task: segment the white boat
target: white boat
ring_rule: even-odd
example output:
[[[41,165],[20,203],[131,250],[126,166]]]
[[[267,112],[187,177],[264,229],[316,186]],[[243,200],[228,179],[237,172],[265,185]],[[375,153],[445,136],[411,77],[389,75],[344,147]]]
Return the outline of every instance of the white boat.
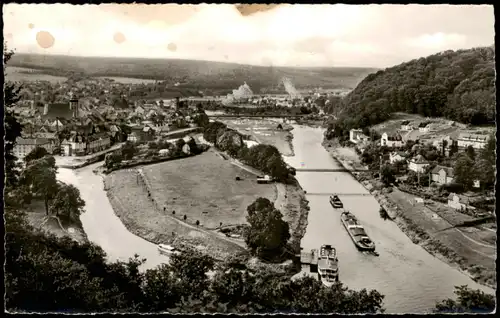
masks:
[[[174,247],[170,245],[164,244],[158,244],[158,249],[161,254],[172,255],[176,254],[180,254],[180,251]]]
[[[338,259],[336,253],[336,249],[330,245],[322,245],[320,249],[320,253],[318,256],[318,278],[325,286],[329,287],[333,285],[334,283],[339,281],[338,263]]]

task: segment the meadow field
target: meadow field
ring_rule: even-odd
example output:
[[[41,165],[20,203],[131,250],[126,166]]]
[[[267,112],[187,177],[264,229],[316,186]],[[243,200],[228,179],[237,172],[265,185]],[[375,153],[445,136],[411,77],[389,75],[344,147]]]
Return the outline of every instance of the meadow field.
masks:
[[[143,172],[151,188],[151,195],[160,207],[165,207],[167,213],[181,219],[186,215],[188,223],[193,224],[198,220],[201,228],[212,229],[219,227],[221,222],[225,225],[246,224],[246,208],[259,197],[265,197],[274,202],[277,196],[275,184],[257,184],[255,175],[234,165],[228,160],[223,160],[214,150],[209,150],[201,155],[142,167]],[[236,180],[237,176],[242,180]]]
[[[64,82],[68,78],[60,76],[55,76],[44,74],[40,71],[27,68],[10,66],[5,68],[6,74],[6,81],[18,82],[41,81],[48,81],[52,83]]]
[[[114,77],[100,76],[96,78],[103,79],[109,79],[113,80],[118,83],[127,84],[140,84],[144,83],[145,84],[149,83],[153,83],[157,80],[151,79],[132,78],[130,77]]]

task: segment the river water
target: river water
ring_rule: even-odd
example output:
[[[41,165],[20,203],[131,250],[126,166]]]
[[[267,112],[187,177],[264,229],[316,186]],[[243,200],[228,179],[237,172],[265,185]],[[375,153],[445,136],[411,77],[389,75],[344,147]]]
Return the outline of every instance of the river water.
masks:
[[[388,313],[423,313],[434,307],[437,300],[450,297],[454,298],[454,285],[468,285],[472,288],[479,288],[494,295],[493,290],[475,283],[472,279],[429,254],[423,248],[413,243],[392,221],[384,221],[379,214],[379,204],[360,183],[349,174],[344,172],[297,172],[297,178],[303,189],[309,193],[338,193],[344,204],[344,208],[356,215],[376,245],[378,257],[361,253],[355,247],[340,221],[340,213],[332,208],[326,195],[307,195],[310,208],[307,231],[301,243],[303,250],[319,249],[321,244],[332,244],[338,251],[340,280],[350,288],[357,290],[364,288],[377,290],[385,295],[384,306]],[[293,142],[295,157],[284,157],[288,163],[297,168],[335,169],[341,167],[321,145],[323,138],[323,129],[295,125],[293,131],[294,137]]]
[[[337,249],[340,265],[340,280],[351,289],[375,289],[385,295],[384,305],[388,313],[422,313],[434,307],[436,301],[448,297],[453,297],[454,285],[466,285],[473,288],[479,288],[489,293],[494,293],[491,289],[477,284],[468,277],[427,253],[424,249],[414,244],[392,221],[384,221],[379,215],[379,205],[363,186],[347,173],[297,172],[297,179],[305,190],[310,193],[339,193],[345,207],[358,217],[377,246],[379,257],[364,254],[357,251],[340,221],[340,214],[330,206],[327,195],[307,195],[310,207],[307,232],[302,241],[303,250],[317,249],[323,244],[331,244]],[[140,238],[129,232],[114,212],[103,188],[102,177],[93,173],[94,169],[103,163],[101,162],[76,170],[59,168],[58,179],[77,187],[86,203],[85,212],[80,217],[89,240],[101,246],[107,254],[110,261],[119,260],[125,261],[136,254],[148,259],[141,269],[153,268],[169,259],[159,254],[155,245]],[[284,157],[288,163],[297,168],[340,168],[322,146],[323,129],[295,125],[293,142],[295,157]]]
[[[137,254],[142,258],[147,258],[146,263],[141,266],[142,271],[169,262],[167,257],[159,254],[156,245],[149,242],[129,232],[121,221],[115,214],[104,189],[103,181],[100,175],[94,174],[93,170],[104,163],[102,161],[77,170],[59,168],[57,177],[61,181],[76,186],[79,190],[82,198],[85,202],[85,212],[80,216],[85,233],[90,241],[102,247],[106,253],[108,261],[125,261]]]

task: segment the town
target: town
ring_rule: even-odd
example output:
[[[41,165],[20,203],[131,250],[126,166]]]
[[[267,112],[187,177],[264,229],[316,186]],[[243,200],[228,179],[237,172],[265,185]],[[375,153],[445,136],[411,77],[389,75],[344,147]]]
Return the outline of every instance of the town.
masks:
[[[192,128],[199,127],[197,112],[199,105],[203,105],[208,109],[217,109],[231,101],[234,106],[290,107],[313,109],[316,113],[325,114],[321,106],[328,102],[328,96],[339,96],[347,91],[325,91],[320,88],[309,92],[305,97],[287,94],[281,95],[255,96],[251,91],[238,95],[238,90],[228,96],[210,97],[189,97],[181,100],[180,96],[170,99],[135,99],[136,91],[156,91],[161,84],[125,84],[106,79],[87,79],[76,82],[72,79],[62,83],[52,83],[48,81],[23,82],[19,100],[13,108],[23,127],[22,137],[18,139],[14,152],[20,161],[36,147],[41,147],[51,154],[64,157],[86,156],[107,151],[115,145],[128,141],[142,143],[168,136],[173,132]],[[59,162],[69,162],[60,158]]]

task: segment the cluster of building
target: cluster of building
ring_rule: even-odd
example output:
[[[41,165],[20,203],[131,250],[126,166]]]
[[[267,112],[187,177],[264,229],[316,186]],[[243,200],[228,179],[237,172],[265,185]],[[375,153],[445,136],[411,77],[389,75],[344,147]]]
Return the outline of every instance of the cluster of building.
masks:
[[[408,164],[408,169],[417,173],[424,173],[431,164],[428,160],[421,155],[418,155],[410,159],[408,153],[400,150],[407,142],[400,132],[392,133],[384,132],[381,136],[380,141],[380,145],[392,148],[393,150],[390,154],[388,159],[391,164],[402,161]],[[477,150],[484,148],[488,141],[489,135],[477,133],[469,133],[461,132],[456,139],[449,136],[435,140],[432,144],[439,149],[444,149],[446,155],[449,154],[451,147],[457,146],[459,150],[464,150],[470,146]],[[454,172],[452,167],[437,165],[430,171],[431,181],[441,185],[453,182],[454,178]],[[407,133],[416,130],[423,133],[435,131],[439,128],[428,122],[424,122],[414,126],[408,121],[402,121],[400,130]],[[350,132],[350,141],[358,146],[361,150],[371,141],[370,137],[365,135],[361,129],[352,129]],[[473,187],[479,187],[480,183],[476,180]],[[425,142],[425,137],[421,139]]]
[[[135,106],[125,108],[118,105],[104,105],[91,108],[84,104],[81,98],[71,97],[69,101],[57,103],[46,103],[42,105],[21,102],[15,106],[18,119],[23,126],[21,137],[16,140],[16,145],[13,151],[17,158],[22,159],[38,146],[44,148],[51,154],[66,156],[82,156],[96,153],[107,150],[115,143],[127,141],[142,142],[153,140],[177,130],[196,127],[196,118],[197,114],[192,107],[182,107],[188,105],[178,99],[140,103]]]

